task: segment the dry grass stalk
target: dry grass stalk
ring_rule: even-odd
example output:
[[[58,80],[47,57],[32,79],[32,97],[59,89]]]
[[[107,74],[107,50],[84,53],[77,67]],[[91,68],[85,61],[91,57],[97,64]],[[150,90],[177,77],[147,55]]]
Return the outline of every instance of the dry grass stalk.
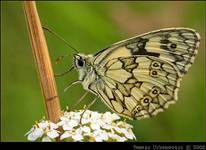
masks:
[[[36,7],[35,1],[25,1],[24,4],[24,10],[27,23],[28,30],[33,52],[34,58],[37,66],[38,74],[45,103],[48,119],[52,121],[53,122],[57,122],[59,119],[61,114],[61,110],[56,86],[54,75],[51,63],[47,46],[45,38],[41,24]]]

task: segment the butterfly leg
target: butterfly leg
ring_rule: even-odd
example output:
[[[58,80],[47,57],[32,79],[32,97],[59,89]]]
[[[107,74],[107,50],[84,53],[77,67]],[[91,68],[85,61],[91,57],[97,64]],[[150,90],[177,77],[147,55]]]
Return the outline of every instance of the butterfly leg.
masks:
[[[87,95],[89,92],[85,92],[79,99],[72,107],[73,108],[79,104]]]
[[[82,82],[81,80],[77,80],[75,81],[71,82],[73,83],[67,84],[69,85],[65,88],[64,88],[63,92],[65,92],[71,87],[74,85]]]
[[[64,88],[63,92],[60,93],[60,96],[64,94],[69,88],[78,83],[81,83],[81,80],[77,80],[75,81],[74,81],[67,85],[66,88]]]
[[[81,115],[80,122],[81,126],[82,124],[82,120],[83,116],[86,111],[87,110],[95,103],[98,97],[94,97],[96,98],[86,107],[84,109]]]

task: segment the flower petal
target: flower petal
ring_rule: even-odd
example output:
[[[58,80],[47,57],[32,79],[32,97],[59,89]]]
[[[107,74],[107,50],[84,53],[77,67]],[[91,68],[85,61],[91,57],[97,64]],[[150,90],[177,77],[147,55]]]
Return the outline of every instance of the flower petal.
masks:
[[[57,129],[58,127],[58,125],[54,123],[51,122],[50,125],[51,129]]]
[[[92,124],[90,125],[93,130],[99,130],[100,128],[101,127],[97,124]]]
[[[68,138],[72,136],[72,134],[66,131],[67,132],[65,132],[60,136],[60,140],[62,140],[66,138]]]
[[[52,130],[48,132],[47,131],[47,136],[53,139],[59,136],[59,134],[56,130]]]
[[[42,136],[44,133],[43,129],[41,128],[37,128],[33,131],[33,135],[37,137],[37,138]]]
[[[31,141],[35,141],[38,137],[33,135],[33,133],[30,133],[27,137],[28,140]]]
[[[75,140],[73,141],[82,141],[83,140],[83,136],[80,134],[75,134],[73,136],[72,134],[72,138]]]
[[[85,126],[83,126],[82,129],[83,132],[90,133],[91,131],[91,129],[89,127]]]
[[[33,127],[24,135],[26,136],[30,134],[30,133],[34,131],[35,128]]]
[[[42,142],[51,142],[52,140],[47,136],[46,136],[42,138]]]
[[[39,123],[38,124],[39,128],[45,129],[48,125],[48,121],[43,121]]]

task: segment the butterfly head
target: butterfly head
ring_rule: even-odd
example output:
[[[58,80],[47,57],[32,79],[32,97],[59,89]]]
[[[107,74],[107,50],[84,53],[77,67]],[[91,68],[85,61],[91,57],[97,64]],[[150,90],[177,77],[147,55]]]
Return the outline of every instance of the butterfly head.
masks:
[[[83,77],[90,71],[92,67],[92,62],[91,64],[93,56],[92,55],[78,54],[74,54],[73,58],[74,60],[74,64],[75,68],[79,71],[80,75],[80,78],[82,79],[81,77]]]
[[[74,66],[78,69],[86,68],[87,67],[91,66],[91,61],[93,57],[92,55],[78,54],[74,54],[73,56],[74,62]]]
[[[74,57],[74,66],[78,69],[84,68],[86,63],[85,62],[85,56],[81,54],[74,54],[73,59]]]

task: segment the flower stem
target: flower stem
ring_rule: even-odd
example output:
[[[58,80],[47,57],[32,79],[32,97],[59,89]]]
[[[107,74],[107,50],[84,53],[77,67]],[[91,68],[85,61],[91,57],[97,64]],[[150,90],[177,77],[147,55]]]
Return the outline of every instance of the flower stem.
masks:
[[[45,38],[38,13],[36,7],[35,1],[25,1],[24,4],[24,9],[27,25],[33,53],[38,72],[41,88],[46,106],[47,118],[53,122],[57,122],[60,118],[61,112],[60,104],[58,95],[52,67],[48,50]]]

